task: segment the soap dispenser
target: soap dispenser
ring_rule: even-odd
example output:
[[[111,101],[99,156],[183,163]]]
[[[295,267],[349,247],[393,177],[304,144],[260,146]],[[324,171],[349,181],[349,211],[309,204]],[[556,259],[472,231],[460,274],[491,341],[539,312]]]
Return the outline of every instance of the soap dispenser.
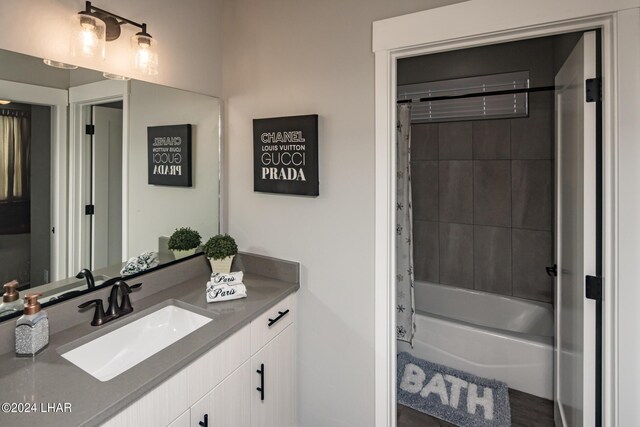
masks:
[[[42,293],[31,293],[26,295],[23,315],[19,317],[16,323],[15,336],[15,347],[16,355],[22,357],[34,356],[47,346],[49,342],[49,323],[47,313],[41,309],[41,306],[37,299]]]
[[[18,311],[22,305],[19,299],[19,293],[15,290],[19,283],[16,279],[10,282],[3,285],[4,289],[4,293],[2,299],[3,302],[0,305],[0,316],[6,314],[12,313]]]

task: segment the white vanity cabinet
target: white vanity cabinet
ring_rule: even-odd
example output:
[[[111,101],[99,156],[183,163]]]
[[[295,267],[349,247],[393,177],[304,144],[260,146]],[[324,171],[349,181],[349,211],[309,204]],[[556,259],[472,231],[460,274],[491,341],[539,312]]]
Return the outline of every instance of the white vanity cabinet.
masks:
[[[191,413],[190,409],[187,409],[186,411],[181,414],[178,418],[171,423],[168,427],[189,427],[193,424],[191,424],[191,419],[190,417]]]
[[[209,426],[226,426],[251,427],[251,420],[250,401],[248,397],[251,391],[250,366],[250,362],[246,361],[244,364],[192,406],[190,409],[190,422],[189,426],[200,426],[200,423]]]
[[[252,385],[251,404],[251,427],[290,426],[295,425],[295,371],[294,348],[294,325],[289,325],[280,333],[255,354],[251,358]]]
[[[295,427],[295,374],[296,370],[294,321],[296,297],[293,293],[241,329],[109,420],[103,425],[110,427],[149,426],[194,427]]]

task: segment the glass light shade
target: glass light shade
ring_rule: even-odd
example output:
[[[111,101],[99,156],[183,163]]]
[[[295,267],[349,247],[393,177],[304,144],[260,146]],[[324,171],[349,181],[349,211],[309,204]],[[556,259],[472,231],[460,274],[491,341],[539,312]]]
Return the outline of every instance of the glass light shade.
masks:
[[[70,44],[70,54],[75,57],[94,58],[105,59],[106,30],[106,24],[100,19],[87,13],[82,12],[72,16]]]
[[[43,59],[44,64],[45,64],[52,67],[61,69],[70,70],[76,69],[79,67],[74,65],[63,63],[64,62],[55,61],[48,59]]]
[[[103,72],[103,77],[108,78],[106,79],[121,81],[127,81],[131,78],[124,76],[111,73]]]
[[[157,42],[147,34],[143,33],[138,33],[131,37],[131,45],[134,57],[134,65],[135,69],[144,74],[149,75],[158,75],[158,63]]]

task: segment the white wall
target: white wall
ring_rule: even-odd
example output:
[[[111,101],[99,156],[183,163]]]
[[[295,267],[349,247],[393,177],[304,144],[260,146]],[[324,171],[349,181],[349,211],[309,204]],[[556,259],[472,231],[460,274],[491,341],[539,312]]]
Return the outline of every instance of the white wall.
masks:
[[[219,117],[220,111],[219,99],[212,97],[137,81],[131,81],[129,112],[129,169],[128,186],[129,192],[128,225],[129,235],[127,256],[133,256],[149,250],[157,250],[159,235],[169,236],[177,227],[188,226],[199,231],[204,240],[216,234],[218,230]],[[148,185],[147,142],[147,127],[174,124],[192,124],[192,153],[193,187],[177,187]]]
[[[97,62],[75,59],[68,54],[68,38],[71,16],[84,8],[85,1],[79,0],[3,0],[0,4],[0,48],[39,57],[52,59],[85,67],[127,76],[142,80],[218,96],[221,92],[221,0],[183,0],[179,2],[171,0],[115,0],[93,1],[94,5],[137,22],[147,22],[148,31],[158,42],[160,74],[153,77],[140,75],[131,66],[129,37],[137,31],[136,27],[126,25],[122,27],[123,32],[119,40],[107,43],[107,60]]]
[[[371,21],[454,2],[445,0],[405,0],[398,2],[383,0],[363,0],[316,2],[293,0],[228,0],[224,2],[223,96],[225,100],[226,165],[228,184],[228,229],[243,250],[299,261],[302,265],[299,318],[299,418],[303,426],[372,426],[374,414],[374,287],[374,58],[371,52]],[[252,118],[319,113],[320,197],[312,198],[254,193],[252,170]]]

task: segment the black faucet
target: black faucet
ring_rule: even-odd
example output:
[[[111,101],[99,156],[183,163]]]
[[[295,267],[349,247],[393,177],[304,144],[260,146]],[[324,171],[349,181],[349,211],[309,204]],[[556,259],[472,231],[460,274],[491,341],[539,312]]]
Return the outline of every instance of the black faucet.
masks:
[[[99,326],[104,324],[121,316],[132,312],[133,308],[128,294],[132,292],[132,290],[141,287],[141,283],[130,286],[125,282],[119,279],[112,287],[108,301],[109,305],[106,314],[103,308],[103,301],[100,299],[94,299],[86,302],[78,306],[78,308],[86,308],[92,304],[96,304],[96,307],[91,325],[95,326]],[[118,295],[120,290],[122,292],[122,296],[120,304],[118,304]]]
[[[87,283],[88,289],[94,289],[95,287],[95,280],[90,270],[85,268],[80,271],[76,276],[76,278],[80,279],[85,278]]]
[[[94,316],[91,323],[92,326],[99,326],[104,324],[113,319],[106,315],[103,308],[103,303],[101,299],[94,299],[79,305],[78,308],[82,309],[94,304],[96,305],[96,310],[95,308]]]
[[[108,307],[106,315],[115,318],[119,317],[121,313],[118,309],[118,296],[119,286],[116,284],[114,284],[111,289],[108,301]]]
[[[122,281],[115,282],[120,288],[122,293],[122,297],[120,305],[118,307],[118,311],[120,315],[128,314],[133,311],[133,307],[132,307],[129,295],[133,290],[139,288],[143,284],[139,283],[134,285],[129,286],[126,282]]]

